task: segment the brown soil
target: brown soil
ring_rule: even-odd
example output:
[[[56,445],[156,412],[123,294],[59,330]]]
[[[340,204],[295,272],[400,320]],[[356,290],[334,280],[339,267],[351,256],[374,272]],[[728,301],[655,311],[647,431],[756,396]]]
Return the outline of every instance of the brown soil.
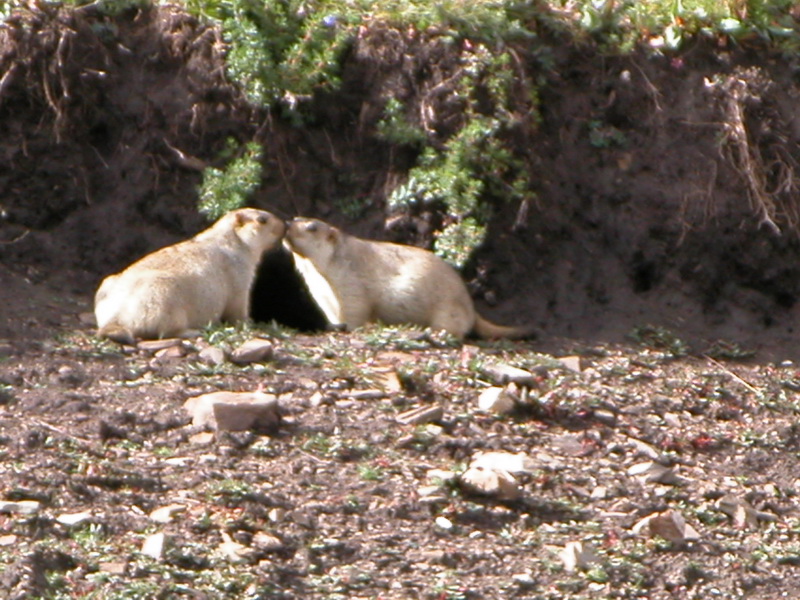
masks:
[[[176,10],[130,11],[113,19],[93,12],[41,8],[0,28],[0,353],[0,498],[43,502],[36,515],[0,514],[0,588],[7,597],[454,598],[524,597],[771,598],[793,594],[797,566],[797,382],[795,334],[799,288],[796,196],[798,63],[762,49],[696,44],[677,57],[609,57],[543,30],[549,62],[529,61],[530,75],[543,79],[540,128],[521,136],[521,152],[539,178],[536,203],[498,209],[487,240],[466,272],[481,312],[498,322],[534,322],[543,332],[535,343],[454,347],[415,331],[274,335],[277,356],[267,365],[208,367],[198,360],[199,339],[179,358],[162,358],[96,341],[86,318],[99,279],[155,248],[203,228],[197,206],[198,164],[214,164],[229,137],[264,141],[266,179],[251,203],[284,215],[319,216],[360,235],[417,242],[426,236],[387,228],[383,200],[414,158],[408,149],[391,147],[373,134],[382,99],[390,93],[419,102],[451,65],[433,40],[405,39],[406,54],[382,30],[366,35],[348,55],[340,92],[312,100],[313,121],[301,129],[252,109],[225,79],[218,33]],[[248,390],[259,386],[280,395],[288,417],[277,433],[221,435],[208,444],[198,443],[181,404],[188,397],[215,389]],[[527,453],[537,466],[521,477],[523,498],[499,503],[446,485],[430,498],[420,491],[431,468],[456,469],[480,449]],[[256,317],[312,331],[320,322],[283,255],[268,259],[255,295]],[[477,366],[497,360],[537,371],[527,404],[503,419],[477,412],[476,399],[488,379]],[[631,531],[640,518],[670,508],[679,511],[702,535],[698,542],[671,544]],[[688,480],[681,485],[642,483],[626,469],[648,459],[641,442]],[[601,561],[587,572],[565,573],[556,551],[572,540],[594,544]],[[395,417],[409,408],[434,404],[445,410],[433,429],[399,424]],[[756,524],[720,512],[720,498],[744,498],[764,514]],[[153,562],[137,553],[147,535],[161,530],[171,539],[164,559]],[[401,386],[364,401],[354,391],[375,388],[379,369],[400,374]],[[233,570],[217,552],[225,533],[251,550]],[[148,520],[150,510],[173,503],[185,510],[163,527]],[[339,210],[343,198],[363,201],[364,216],[352,222]],[[582,373],[572,372],[550,357],[571,353],[582,356]],[[69,528],[56,517],[85,510],[91,523]],[[253,542],[260,531],[281,540],[272,550]],[[418,63],[435,60],[442,69],[425,71]],[[437,527],[436,517],[448,517],[453,529]]]

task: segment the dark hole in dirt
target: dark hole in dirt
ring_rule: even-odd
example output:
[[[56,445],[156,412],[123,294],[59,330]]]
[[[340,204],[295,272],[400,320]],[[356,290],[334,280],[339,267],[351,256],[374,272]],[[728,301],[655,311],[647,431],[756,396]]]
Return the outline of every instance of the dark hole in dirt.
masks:
[[[251,317],[254,321],[266,323],[272,321],[303,331],[315,331],[324,330],[327,325],[327,319],[312,298],[302,278],[295,268],[291,254],[286,249],[280,248],[267,253],[261,262],[251,294]]]
[[[633,261],[633,281],[634,291],[638,293],[646,292],[652,289],[659,279],[659,271],[657,266],[653,261],[645,259],[641,252],[637,252]]]

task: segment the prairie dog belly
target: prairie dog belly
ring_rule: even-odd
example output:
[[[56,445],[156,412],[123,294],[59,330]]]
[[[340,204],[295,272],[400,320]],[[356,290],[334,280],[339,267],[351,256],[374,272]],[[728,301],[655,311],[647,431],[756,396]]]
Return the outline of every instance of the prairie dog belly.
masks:
[[[341,305],[335,293],[327,279],[322,275],[319,272],[310,260],[294,252],[292,252],[296,267],[305,281],[311,295],[328,320],[331,325],[338,326],[345,323]]]

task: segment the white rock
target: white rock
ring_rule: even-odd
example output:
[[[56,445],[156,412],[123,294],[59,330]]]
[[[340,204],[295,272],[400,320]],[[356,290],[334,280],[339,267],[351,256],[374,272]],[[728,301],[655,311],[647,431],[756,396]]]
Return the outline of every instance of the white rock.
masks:
[[[214,440],[214,434],[207,432],[200,432],[189,437],[189,441],[193,444],[198,445],[207,445],[211,444]]]
[[[522,452],[518,453],[512,453],[501,451],[491,451],[487,452],[476,452],[469,465],[472,468],[481,468],[505,471],[512,474],[523,473],[529,473],[535,470],[536,464],[529,456]]]
[[[164,338],[166,339],[152,340],[146,340],[138,342],[136,346],[140,350],[155,353],[162,350],[182,346],[182,340],[178,338]]]
[[[267,514],[268,518],[271,522],[276,523],[282,522],[285,518],[287,511],[282,508],[275,507],[269,510]]]
[[[282,540],[275,536],[264,532],[257,532],[253,537],[252,544],[260,550],[271,551],[279,550],[285,547],[285,545]]]
[[[72,526],[78,525],[87,521],[91,519],[92,517],[91,513],[87,512],[81,512],[77,513],[70,513],[59,515],[55,520],[63,525]]]
[[[579,356],[568,356],[564,357],[557,358],[558,362],[565,368],[571,371],[578,373],[582,372],[580,361],[581,360]]]
[[[437,482],[446,483],[454,480],[457,478],[457,474],[453,471],[441,469],[432,469],[426,472],[426,481],[434,483],[439,483]]]
[[[673,470],[653,461],[647,461],[649,462],[639,463],[628,468],[628,474],[638,478],[646,483],[661,483],[669,485],[681,485],[687,482],[685,479],[675,474]]]
[[[379,400],[385,398],[387,394],[384,390],[380,389],[368,389],[364,390],[354,390],[349,393],[348,397],[354,400]]]
[[[255,555],[255,551],[254,550],[235,541],[226,533],[222,531],[223,542],[218,548],[219,552],[229,561],[235,563],[242,563],[250,561]]]
[[[417,425],[441,420],[444,415],[444,411],[441,405],[436,405],[432,406],[422,406],[403,412],[395,418],[400,423],[408,425]]]
[[[154,521],[160,523],[169,523],[175,514],[186,510],[186,506],[179,504],[171,504],[166,506],[155,509],[150,513],[149,518]]]
[[[230,360],[237,364],[244,364],[267,361],[271,358],[274,352],[274,348],[272,344],[269,340],[259,338],[255,338],[245,342],[231,353]]]
[[[559,554],[566,571],[571,573],[578,569],[584,570],[589,568],[599,560],[594,549],[591,545],[576,541],[572,541],[567,543],[565,547]]]
[[[195,458],[184,456],[176,456],[164,460],[164,463],[171,466],[182,467],[192,463]]]
[[[218,366],[224,364],[226,360],[225,352],[219,348],[212,345],[201,350],[198,355],[201,361],[205,362],[207,364]]]
[[[450,520],[442,516],[440,516],[435,519],[436,526],[443,530],[449,531],[453,529],[454,525]]]
[[[637,452],[644,455],[649,458],[654,460],[658,458],[660,454],[654,447],[642,441],[635,438],[628,438],[635,448]]]
[[[509,383],[515,383],[520,385],[529,386],[533,385],[536,379],[534,374],[530,372],[501,362],[500,364],[488,365],[483,368],[483,372],[496,383],[502,385]]]
[[[435,495],[441,494],[442,487],[438,485],[429,485],[425,486],[421,486],[417,488],[417,494],[422,498],[429,497]]]
[[[641,520],[632,528],[633,532],[638,534],[647,528],[651,536],[659,536],[673,543],[683,543],[696,540],[700,538],[700,534],[691,525],[687,524],[683,516],[678,512],[674,510],[668,510],[661,513],[656,513],[648,516]]]
[[[507,500],[513,500],[517,499],[522,495],[522,491],[517,481],[511,474],[506,471],[479,467],[470,467],[461,475],[460,480],[462,486],[470,491],[481,494]]]
[[[41,507],[40,501],[30,500],[15,501],[17,502],[7,501],[0,501],[0,513],[22,514],[29,515],[37,513]]]
[[[495,414],[507,414],[514,410],[516,404],[514,398],[509,395],[504,387],[489,387],[481,392],[477,402],[479,410]]]
[[[166,535],[161,532],[148,536],[144,541],[141,552],[145,555],[157,560],[161,559],[163,555],[166,542]]]
[[[517,583],[523,585],[531,585],[535,584],[535,580],[531,573],[517,573],[512,575],[512,580]]]
[[[242,431],[250,429],[273,428],[280,422],[280,416],[277,398],[271,394],[257,391],[240,393],[232,392],[215,392],[190,398],[184,403],[184,407],[192,417],[194,427],[204,427],[221,431]]]

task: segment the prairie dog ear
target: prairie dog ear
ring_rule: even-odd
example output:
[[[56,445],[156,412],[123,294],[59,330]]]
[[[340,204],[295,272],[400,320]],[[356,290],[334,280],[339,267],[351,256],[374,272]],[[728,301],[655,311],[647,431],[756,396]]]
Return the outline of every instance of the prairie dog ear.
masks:
[[[328,240],[331,244],[335,244],[339,241],[340,234],[339,230],[333,227],[331,227],[328,232]]]
[[[245,216],[243,212],[240,211],[235,213],[235,225],[237,228],[242,226],[243,225],[247,222],[247,218]]]

